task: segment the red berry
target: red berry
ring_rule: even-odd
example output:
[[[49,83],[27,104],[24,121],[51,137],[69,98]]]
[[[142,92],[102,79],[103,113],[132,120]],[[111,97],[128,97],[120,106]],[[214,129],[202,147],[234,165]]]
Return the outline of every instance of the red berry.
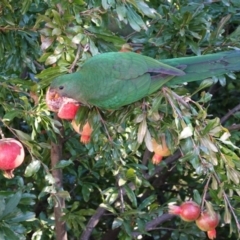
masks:
[[[217,226],[219,224],[220,218],[219,214],[218,214],[215,212],[212,213],[214,214],[211,214],[207,211],[203,211],[200,216],[196,221],[196,225],[203,231],[207,231],[214,230]]]
[[[12,138],[5,138],[0,140],[0,169],[4,171],[4,176],[8,178],[12,178],[14,176],[13,173],[14,169],[21,165],[24,159],[25,155],[24,149],[21,143],[18,141]]]
[[[174,214],[179,215],[182,220],[189,222],[195,221],[199,216],[200,214],[200,206],[196,203],[192,201],[188,201],[183,203],[179,206],[173,205],[169,206],[169,212],[170,214]]]

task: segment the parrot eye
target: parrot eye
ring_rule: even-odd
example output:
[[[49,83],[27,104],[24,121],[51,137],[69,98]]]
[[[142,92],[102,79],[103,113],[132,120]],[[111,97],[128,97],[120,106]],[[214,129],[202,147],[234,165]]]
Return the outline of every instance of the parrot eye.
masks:
[[[64,86],[59,86],[59,89],[62,90],[64,89]]]

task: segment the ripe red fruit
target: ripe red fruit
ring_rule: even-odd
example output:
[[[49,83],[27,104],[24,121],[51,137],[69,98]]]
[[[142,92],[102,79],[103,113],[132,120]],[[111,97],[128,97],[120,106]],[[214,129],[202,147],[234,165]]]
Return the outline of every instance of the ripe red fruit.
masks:
[[[191,222],[196,220],[199,217],[200,213],[200,206],[196,203],[193,201],[188,201],[183,203],[179,206],[173,205],[169,206],[169,212],[170,214],[174,214],[179,215],[181,219],[187,222]]]
[[[208,211],[203,211],[200,216],[196,221],[196,225],[203,231],[210,231],[215,229],[219,223],[220,219],[220,215],[215,212],[214,211],[211,215]]]
[[[208,238],[212,240],[216,238],[216,230],[215,229],[207,231]]]
[[[93,130],[88,121],[83,127],[81,132],[81,128],[80,124],[76,124],[76,122],[74,119],[71,123],[74,130],[81,135],[80,141],[84,144],[88,144],[91,140],[91,135]]]
[[[154,139],[152,139],[152,143],[154,155],[153,154],[152,160],[153,164],[159,164],[161,162],[162,158],[170,155],[171,153],[167,146],[165,136],[162,136],[161,139],[161,144],[160,144]]]
[[[24,159],[25,155],[24,149],[21,143],[18,141],[12,138],[5,138],[0,140],[0,169],[4,171],[4,176],[7,178],[11,178],[14,176],[13,173],[14,169],[21,165]]]
[[[71,120],[74,119],[75,116],[80,106],[78,103],[74,102],[65,102],[67,103],[63,103],[58,112],[58,117],[62,119],[67,119]]]
[[[73,120],[80,106],[78,102],[73,99],[65,97],[60,96],[56,91],[49,89],[48,88],[46,95],[46,103],[48,107],[48,109],[54,112],[57,112],[59,118]]]

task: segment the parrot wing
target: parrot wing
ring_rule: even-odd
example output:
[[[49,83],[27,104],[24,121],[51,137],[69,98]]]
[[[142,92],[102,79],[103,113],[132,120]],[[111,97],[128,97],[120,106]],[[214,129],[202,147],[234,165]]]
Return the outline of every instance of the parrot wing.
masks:
[[[182,70],[168,65],[160,63],[160,62],[148,57],[134,53],[128,53],[109,53],[98,55],[92,58],[85,63],[80,71],[82,75],[87,76],[82,86],[82,91],[86,92],[86,91],[91,89],[84,97],[89,104],[110,109],[114,109],[138,100],[160,88],[165,83],[175,76],[181,76],[185,74]]]

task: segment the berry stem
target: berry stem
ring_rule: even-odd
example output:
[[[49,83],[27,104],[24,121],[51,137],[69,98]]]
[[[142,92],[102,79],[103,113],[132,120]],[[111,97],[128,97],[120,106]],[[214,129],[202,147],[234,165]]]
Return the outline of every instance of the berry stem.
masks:
[[[206,200],[206,196],[208,189],[209,183],[212,176],[210,175],[207,181],[207,182],[204,187],[203,195],[201,205],[201,212],[203,212],[204,208],[204,204]]]

